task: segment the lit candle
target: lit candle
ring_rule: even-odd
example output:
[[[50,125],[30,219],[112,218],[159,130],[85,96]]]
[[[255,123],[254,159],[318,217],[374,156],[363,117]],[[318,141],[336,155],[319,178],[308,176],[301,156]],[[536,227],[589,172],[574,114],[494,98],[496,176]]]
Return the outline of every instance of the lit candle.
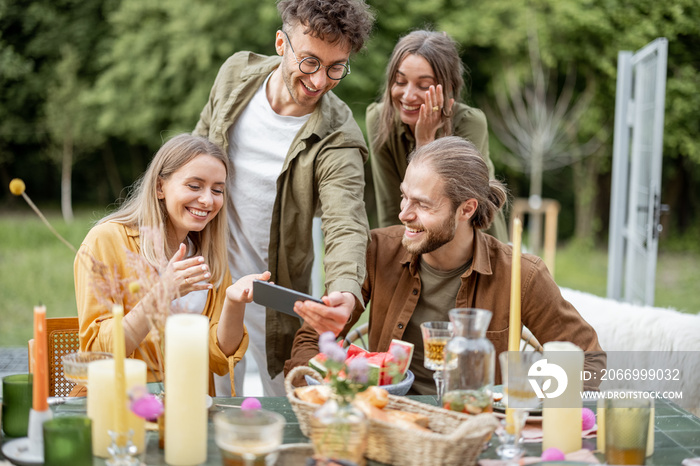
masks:
[[[548,342],[543,345],[545,358],[548,368],[554,371],[560,371],[552,363],[562,369],[566,375],[566,388],[560,395],[551,398],[547,397],[548,393],[553,394],[558,390],[563,380],[557,379],[556,389],[544,390],[545,398],[543,402],[543,420],[542,424],[543,434],[542,449],[557,448],[566,454],[582,449],[582,402],[581,393],[583,389],[581,374],[583,370],[584,354],[581,348],[570,342]]]
[[[48,404],[48,356],[46,322],[46,309],[43,305],[34,307],[34,370],[32,400],[32,406],[35,411],[45,411],[49,409]]]
[[[93,455],[105,458],[110,457],[107,448],[112,443],[107,431],[116,431],[114,402],[116,398],[115,377],[115,362],[112,358],[88,363],[88,375],[87,414],[92,421]],[[147,382],[147,366],[144,361],[133,359],[124,359],[124,369],[127,391],[137,386],[145,387]],[[136,446],[138,454],[143,452],[145,447],[145,420],[128,411],[126,418],[126,430],[133,430],[132,442]]]
[[[521,246],[522,224],[519,218],[515,218],[513,222],[513,233],[511,286],[510,303],[508,351],[519,351],[520,345],[521,333]]]
[[[165,461],[168,465],[180,466],[200,464],[207,460],[207,413],[206,398],[208,386],[208,340],[209,324],[206,316],[189,314],[179,314],[168,317],[166,322],[165,337]]]
[[[125,351],[125,339],[122,319],[124,315],[123,307],[120,305],[114,305],[112,311],[114,320],[113,325],[113,354],[115,375],[114,379],[116,396],[114,401],[115,419],[114,429],[116,433],[120,434],[117,438],[117,444],[124,447],[126,439],[123,435],[127,433],[127,399],[126,382],[124,369]]]

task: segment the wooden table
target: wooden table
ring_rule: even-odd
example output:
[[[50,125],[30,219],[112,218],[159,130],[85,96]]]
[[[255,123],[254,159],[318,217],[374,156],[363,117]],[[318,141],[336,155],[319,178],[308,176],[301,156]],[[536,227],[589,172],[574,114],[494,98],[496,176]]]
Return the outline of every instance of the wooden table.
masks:
[[[647,459],[647,465],[679,465],[685,458],[700,457],[700,419],[671,402],[663,400],[656,400],[655,413],[655,451],[653,456]],[[283,414],[287,422],[284,431],[284,444],[308,443],[308,439],[303,435],[289,403],[285,397],[260,397],[263,408]],[[165,465],[163,451],[158,448],[157,432],[147,432],[147,448],[143,460],[147,465]],[[65,403],[54,407],[55,415],[85,414],[86,410],[85,398],[74,398]],[[209,422],[208,459],[206,465],[221,465],[221,456],[214,442],[213,424]],[[235,409],[227,406],[240,406],[244,398],[215,398],[210,414],[227,409]],[[541,452],[541,445],[537,443],[525,444],[527,456],[539,456]],[[493,441],[491,446],[482,454],[482,458],[497,458],[495,451],[498,441]],[[435,405],[435,398],[431,396],[415,396],[409,398]],[[584,448],[595,449],[595,439],[583,439]],[[105,465],[104,460],[96,458],[95,465]],[[587,403],[584,405],[595,410],[595,403]],[[600,461],[604,462],[602,455],[597,455]],[[378,464],[373,462],[368,462],[369,466]]]

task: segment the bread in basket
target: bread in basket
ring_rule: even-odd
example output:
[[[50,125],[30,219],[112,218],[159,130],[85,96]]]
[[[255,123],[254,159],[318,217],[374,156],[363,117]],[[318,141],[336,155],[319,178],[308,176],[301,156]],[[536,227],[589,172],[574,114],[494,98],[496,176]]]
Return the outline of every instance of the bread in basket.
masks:
[[[387,407],[411,413],[421,414],[428,417],[428,425],[430,432],[414,429],[372,418],[369,421],[368,447],[365,456],[372,460],[388,464],[408,466],[441,465],[475,465],[485,444],[497,427],[499,423],[493,414],[482,414],[475,416],[454,412],[398,396],[390,395]],[[290,371],[285,380],[286,395],[297,418],[304,435],[309,436],[311,417],[320,405],[303,401],[296,396],[292,381],[307,374],[321,382],[321,375],[307,366],[299,366]]]

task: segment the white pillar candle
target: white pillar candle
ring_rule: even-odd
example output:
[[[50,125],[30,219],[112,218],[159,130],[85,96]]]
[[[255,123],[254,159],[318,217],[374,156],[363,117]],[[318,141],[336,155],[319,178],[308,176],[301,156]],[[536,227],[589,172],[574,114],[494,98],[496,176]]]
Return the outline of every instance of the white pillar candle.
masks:
[[[119,398],[116,393],[115,374],[115,364],[113,359],[90,362],[88,366],[88,377],[87,414],[92,421],[93,455],[105,458],[110,457],[106,449],[112,441],[107,431],[116,429],[115,409],[114,402]],[[147,367],[144,361],[127,358],[124,362],[124,368],[127,391],[136,386],[146,386]],[[139,453],[144,452],[145,438],[145,420],[135,415],[129,410],[126,416],[126,428],[133,430],[132,440]]]
[[[186,466],[204,463],[207,457],[207,414],[206,397],[208,390],[208,340],[209,324],[206,316],[189,314],[179,314],[168,317],[166,322],[165,337],[165,460],[167,464],[175,466]]]
[[[582,401],[581,394],[583,387],[581,374],[583,370],[584,355],[582,350],[574,344],[569,342],[549,342],[544,344],[544,356],[548,364],[555,364],[565,371],[567,378],[567,386],[562,394],[553,398],[545,397],[543,403],[543,436],[542,449],[557,448],[566,454],[582,449]]]

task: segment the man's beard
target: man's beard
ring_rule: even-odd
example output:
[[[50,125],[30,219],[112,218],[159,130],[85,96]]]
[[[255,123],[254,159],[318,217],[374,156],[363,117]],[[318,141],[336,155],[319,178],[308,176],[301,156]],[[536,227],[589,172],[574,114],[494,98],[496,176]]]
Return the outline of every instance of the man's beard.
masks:
[[[425,236],[422,240],[418,241],[406,239],[405,235],[402,239],[402,244],[408,252],[414,255],[420,255],[432,252],[454,239],[456,232],[456,221],[453,213],[439,227],[424,230]],[[412,228],[411,225],[405,225],[409,228]]]

